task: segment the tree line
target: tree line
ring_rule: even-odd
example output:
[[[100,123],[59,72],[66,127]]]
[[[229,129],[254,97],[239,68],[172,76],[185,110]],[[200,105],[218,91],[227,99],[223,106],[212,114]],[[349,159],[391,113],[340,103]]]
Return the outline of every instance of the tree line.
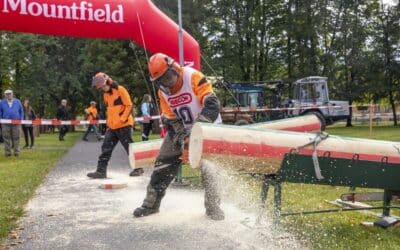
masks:
[[[307,76],[318,75],[328,77],[331,98],[346,100],[350,103],[374,100],[389,104],[395,117],[399,97],[400,73],[400,3],[387,5],[378,0],[264,0],[242,1],[218,0],[183,1],[183,26],[200,44],[202,56],[202,71],[207,75],[220,76],[232,81],[254,81],[282,79],[286,82],[289,98],[294,80]],[[101,94],[90,87],[91,78],[96,71],[105,71],[118,82],[127,86],[137,105],[144,94],[152,92],[146,65],[147,58],[144,49],[137,46],[130,46],[131,41],[78,39],[16,33],[0,32],[0,86],[2,90],[8,87],[12,87],[20,98],[29,98],[40,117],[49,117],[53,115],[60,100],[66,98],[73,104],[71,112],[79,115],[90,100],[100,100]],[[173,20],[177,21],[177,1],[161,0],[152,1]],[[397,125],[396,118],[393,125]]]

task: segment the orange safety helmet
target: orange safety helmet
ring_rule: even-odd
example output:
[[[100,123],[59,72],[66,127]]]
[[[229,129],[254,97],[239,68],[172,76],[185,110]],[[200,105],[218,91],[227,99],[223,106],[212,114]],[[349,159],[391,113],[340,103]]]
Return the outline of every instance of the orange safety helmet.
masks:
[[[98,89],[107,84],[108,81],[112,81],[112,79],[106,74],[102,72],[98,72],[92,79],[92,87],[96,87]]]
[[[149,71],[151,76],[150,79],[151,81],[155,81],[164,75],[167,71],[167,70],[172,69],[178,72],[180,67],[178,63],[177,63],[170,57],[162,53],[157,53],[150,57],[148,64]]]

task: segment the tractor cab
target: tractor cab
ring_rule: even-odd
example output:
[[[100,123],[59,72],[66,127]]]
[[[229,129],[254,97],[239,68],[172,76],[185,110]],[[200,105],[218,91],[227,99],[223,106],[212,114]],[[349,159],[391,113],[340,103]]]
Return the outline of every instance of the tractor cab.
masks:
[[[229,88],[234,96],[239,101],[240,107],[246,107],[255,108],[264,106],[264,90],[262,87],[254,86],[246,86],[239,84],[232,84]]]
[[[294,93],[293,98],[300,103],[306,103],[323,105],[329,103],[329,96],[327,84],[327,77],[308,77],[296,81],[294,84]]]
[[[346,119],[349,115],[349,109],[347,101],[335,101],[329,99],[329,94],[327,82],[327,77],[313,76],[300,79],[294,82],[294,90],[293,99],[291,102],[291,106],[293,110],[290,115],[293,116],[303,115],[309,113],[314,113],[319,115],[325,119],[326,124],[330,124],[336,121]]]

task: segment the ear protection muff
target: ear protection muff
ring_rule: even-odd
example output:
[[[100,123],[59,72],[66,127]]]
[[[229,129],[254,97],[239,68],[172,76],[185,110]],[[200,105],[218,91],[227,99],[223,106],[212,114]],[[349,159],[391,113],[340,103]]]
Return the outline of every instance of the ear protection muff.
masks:
[[[104,72],[103,76],[105,79],[105,84],[109,85],[109,81],[110,77],[106,74]]]
[[[174,60],[170,57],[167,56],[164,58],[167,63],[168,69],[169,70],[173,70],[177,75],[178,73],[178,71],[174,65],[176,63],[175,60]]]

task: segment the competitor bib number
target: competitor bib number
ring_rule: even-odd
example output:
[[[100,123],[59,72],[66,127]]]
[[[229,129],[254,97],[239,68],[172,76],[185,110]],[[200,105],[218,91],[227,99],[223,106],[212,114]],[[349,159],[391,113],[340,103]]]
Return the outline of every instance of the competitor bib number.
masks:
[[[193,124],[194,121],[192,113],[190,108],[186,106],[184,106],[177,108],[173,109],[173,111],[177,116],[183,120],[184,124]]]

